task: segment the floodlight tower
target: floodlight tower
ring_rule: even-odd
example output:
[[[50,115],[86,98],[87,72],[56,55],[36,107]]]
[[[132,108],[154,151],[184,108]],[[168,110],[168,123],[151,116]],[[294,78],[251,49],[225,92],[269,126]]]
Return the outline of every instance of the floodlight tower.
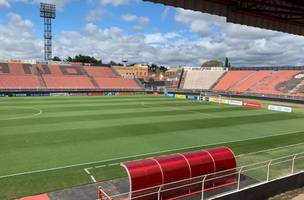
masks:
[[[45,61],[48,61],[52,59],[52,19],[55,19],[56,17],[56,5],[52,4],[42,3],[40,3],[40,17],[43,18],[44,18],[44,57]]]

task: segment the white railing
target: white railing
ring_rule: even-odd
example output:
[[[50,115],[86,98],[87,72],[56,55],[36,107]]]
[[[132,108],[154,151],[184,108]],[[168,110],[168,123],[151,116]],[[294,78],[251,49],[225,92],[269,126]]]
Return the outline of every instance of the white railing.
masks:
[[[117,194],[113,194],[112,193],[99,186],[99,200],[142,200],[147,197],[159,200],[169,199],[171,200],[186,199],[184,198],[195,196],[201,200],[210,199],[231,193],[237,192],[244,189],[267,183],[271,181],[289,176],[298,173],[304,172],[304,152],[270,160],[244,166],[211,174],[201,176],[161,185],[156,186],[132,192],[133,193],[128,192]]]

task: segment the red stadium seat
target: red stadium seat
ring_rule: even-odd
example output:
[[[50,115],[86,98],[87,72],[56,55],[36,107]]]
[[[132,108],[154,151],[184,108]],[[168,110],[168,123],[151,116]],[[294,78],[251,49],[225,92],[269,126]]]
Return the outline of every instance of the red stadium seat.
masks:
[[[231,87],[235,86],[235,84],[237,84],[242,80],[249,76],[250,75],[256,71],[229,71],[213,89],[217,91],[226,91],[230,90]]]
[[[35,76],[25,76],[7,75],[0,75],[0,88],[5,89],[37,89],[41,87],[38,78]]]
[[[113,88],[121,89],[125,88],[130,89],[140,89],[140,86],[132,79],[127,79],[119,77],[115,78],[95,78],[100,87],[100,88],[105,89],[115,89]]]
[[[218,83],[214,88],[214,90],[219,91],[229,91],[241,93],[252,93],[261,94],[284,95],[288,95],[303,96],[302,86],[303,78],[296,78],[297,75],[302,74],[304,75],[304,71],[300,70],[281,70],[277,71],[265,70],[254,71],[248,70],[246,71],[229,71]]]
[[[114,73],[111,68],[105,67],[82,66],[66,65],[53,65],[55,64],[45,65],[40,64],[36,65],[17,63],[0,63],[0,89],[40,89],[44,88],[51,89],[96,89],[100,88],[105,89],[140,89],[140,86],[132,79],[126,79],[119,76]]]

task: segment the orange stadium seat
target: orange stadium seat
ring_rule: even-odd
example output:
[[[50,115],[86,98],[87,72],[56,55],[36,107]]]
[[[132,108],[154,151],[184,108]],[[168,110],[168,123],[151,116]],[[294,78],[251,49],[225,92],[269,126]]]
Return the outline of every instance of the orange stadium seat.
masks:
[[[39,64],[35,65],[20,63],[0,63],[0,89],[40,89],[44,88],[51,89],[96,89],[100,88],[123,89],[140,89],[140,87],[135,80],[123,78],[113,72],[111,68],[105,67],[82,66],[66,65],[53,65],[55,64],[45,65]]]
[[[132,79],[126,79],[118,77],[119,78],[96,78],[97,83],[99,84],[100,88],[105,89],[110,89],[116,88],[121,89],[125,88],[130,89],[140,89],[139,85]]]
[[[95,88],[88,78],[83,76],[78,77],[80,76],[75,77],[71,76],[53,76],[47,75],[43,77],[46,83],[47,88],[52,89],[60,89],[64,88],[79,89],[93,89]]]
[[[267,76],[271,74],[271,71],[267,70],[263,71],[261,71],[255,72],[257,73],[253,76],[252,76],[234,88],[234,91],[239,92],[245,92],[254,85],[262,80]]]
[[[272,73],[271,77],[268,78],[268,79],[260,81],[262,83],[254,90],[252,90],[256,93],[271,94],[280,95],[284,95],[284,93],[283,92],[276,89],[276,86],[281,83],[285,81],[291,80],[295,75],[301,72],[302,71],[296,70],[280,70],[282,71],[277,71]]]
[[[38,78],[35,76],[31,76],[23,75],[25,76],[7,75],[0,75],[0,88],[7,89],[37,89],[41,87]]]
[[[232,87],[236,84],[237,84],[242,80],[249,76],[251,74],[255,72],[256,71],[251,71],[247,70],[249,71],[229,71],[213,89],[217,91],[229,91],[231,87]]]
[[[219,91],[229,91],[243,93],[247,93],[267,94],[278,95],[288,95],[303,96],[304,91],[301,89],[303,79],[294,80],[296,75],[303,74],[304,77],[304,70],[281,70],[277,71],[265,70],[254,71],[248,70],[246,71],[229,71],[218,83],[214,88],[214,90]]]
[[[112,69],[103,67],[86,67],[85,69],[88,73],[90,75],[94,77],[101,77],[110,78],[117,77],[117,75],[113,73]]]

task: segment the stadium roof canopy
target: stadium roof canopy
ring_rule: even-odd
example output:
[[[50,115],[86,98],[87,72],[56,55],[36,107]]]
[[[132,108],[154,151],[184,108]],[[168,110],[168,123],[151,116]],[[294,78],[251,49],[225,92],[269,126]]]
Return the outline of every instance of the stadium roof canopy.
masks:
[[[245,25],[290,33],[304,36],[304,0],[143,0],[182,8],[226,17],[228,22]]]

